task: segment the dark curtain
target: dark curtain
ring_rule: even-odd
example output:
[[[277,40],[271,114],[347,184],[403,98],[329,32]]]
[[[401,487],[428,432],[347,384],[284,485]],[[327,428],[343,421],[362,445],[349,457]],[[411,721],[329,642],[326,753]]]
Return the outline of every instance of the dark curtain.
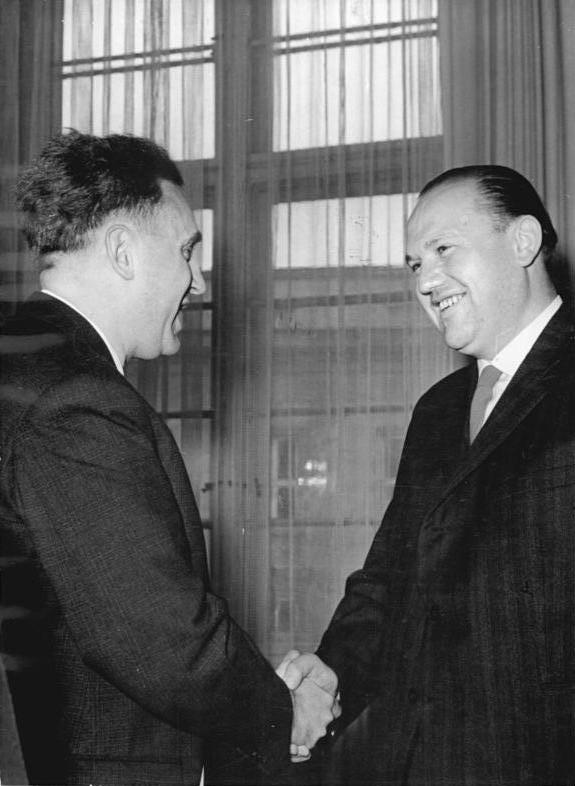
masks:
[[[14,204],[14,188],[19,168],[31,160],[45,142],[61,126],[61,63],[63,0],[1,0],[0,5],[0,288],[0,321],[34,285],[34,276],[20,237],[18,216]],[[0,777],[3,784],[28,784],[21,755],[6,674],[16,674],[27,665],[12,653],[5,652],[0,637]],[[13,560],[5,543],[0,545],[0,621],[29,614],[28,610],[13,605],[5,594],[7,572],[13,568]]]
[[[15,212],[13,190],[19,168],[30,160],[45,142],[61,125],[61,69],[63,0],[3,0],[0,4],[0,128],[0,307],[2,315],[11,309],[14,302],[24,296],[33,285],[33,276],[21,253],[22,243],[18,231],[18,218]]]

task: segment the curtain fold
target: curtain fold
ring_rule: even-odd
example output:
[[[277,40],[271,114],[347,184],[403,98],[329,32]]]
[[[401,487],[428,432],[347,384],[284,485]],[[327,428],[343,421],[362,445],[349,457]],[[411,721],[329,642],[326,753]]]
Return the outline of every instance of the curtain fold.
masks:
[[[428,0],[377,3],[277,0],[273,4],[273,131],[267,158],[271,176],[268,193],[273,231],[265,264],[273,298],[273,329],[267,338],[271,346],[268,458],[269,611],[262,645],[275,662],[291,647],[314,649],[344,589],[346,576],[362,563],[391,494],[401,445],[412,407],[422,390],[453,367],[453,361],[421,314],[404,260],[404,223],[419,188],[443,167],[434,145],[442,133],[435,3]]]
[[[439,7],[445,155],[446,166],[457,166],[475,163],[495,163],[513,167],[530,179],[542,196],[558,231],[561,252],[570,260],[571,271],[575,257],[575,230],[573,222],[575,162],[570,141],[575,130],[575,116],[569,88],[575,78],[575,58],[571,41],[575,32],[575,5],[569,0],[468,0],[461,2],[440,0]]]
[[[14,188],[19,168],[28,163],[52,134],[60,128],[61,96],[62,28],[63,0],[45,0],[39,3],[34,0],[4,0],[0,5],[0,97],[2,109],[0,120],[0,310],[9,312],[15,302],[25,296],[34,285],[34,273],[30,263],[22,252],[23,246],[18,230],[18,220],[14,205]]]
[[[14,202],[14,188],[20,167],[28,163],[52,134],[60,128],[60,113],[62,42],[62,1],[46,0],[40,3],[30,0],[4,0],[0,5],[0,152],[0,327],[4,317],[35,287],[35,273],[20,236],[18,217]],[[0,632],[0,777],[3,783],[27,783],[7,677],[27,667],[23,659],[5,651]],[[13,606],[0,592],[0,622],[7,610],[9,617],[24,617],[31,613],[28,609]],[[6,544],[0,544],[0,588],[4,571],[10,569],[11,557]]]

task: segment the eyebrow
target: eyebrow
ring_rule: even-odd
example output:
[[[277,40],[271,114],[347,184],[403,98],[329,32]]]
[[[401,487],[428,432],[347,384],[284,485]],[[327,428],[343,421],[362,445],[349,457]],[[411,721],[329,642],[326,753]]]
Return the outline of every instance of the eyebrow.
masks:
[[[201,231],[197,230],[184,245],[183,248],[192,252],[195,246],[202,241],[202,235]]]
[[[440,235],[427,240],[424,244],[424,249],[426,250],[442,242],[442,236]],[[408,266],[412,261],[420,260],[420,256],[413,257],[407,253],[405,256],[405,262]]]

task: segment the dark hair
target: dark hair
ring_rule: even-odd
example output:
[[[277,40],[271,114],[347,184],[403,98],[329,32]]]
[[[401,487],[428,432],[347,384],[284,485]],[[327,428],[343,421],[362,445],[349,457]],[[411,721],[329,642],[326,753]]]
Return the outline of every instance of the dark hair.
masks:
[[[469,180],[476,184],[479,198],[479,206],[492,216],[497,229],[504,229],[513,218],[525,215],[531,215],[539,221],[542,229],[542,247],[543,256],[546,261],[551,257],[557,243],[557,235],[548,213],[534,187],[523,175],[508,167],[496,165],[473,165],[447,170],[427,183],[420,193],[420,198],[441,185]]]
[[[167,180],[181,187],[183,182],[180,172],[165,150],[151,140],[129,135],[114,135],[99,137],[72,131],[54,136],[42,150],[30,167],[21,174],[16,187],[17,204],[25,215],[24,232],[29,246],[41,256],[56,251],[70,252],[84,247],[87,232],[98,227],[108,215],[116,211],[125,211],[144,216],[151,212],[162,196],[160,180]]]

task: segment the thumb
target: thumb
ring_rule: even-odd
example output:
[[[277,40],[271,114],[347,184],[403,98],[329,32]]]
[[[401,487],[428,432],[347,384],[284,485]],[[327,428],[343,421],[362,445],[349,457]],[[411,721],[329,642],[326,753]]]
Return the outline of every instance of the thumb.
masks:
[[[276,673],[282,680],[286,681],[286,673],[288,668],[292,661],[300,656],[299,650],[292,649],[285,655],[282,661],[276,669]],[[293,690],[295,688],[288,687]]]

